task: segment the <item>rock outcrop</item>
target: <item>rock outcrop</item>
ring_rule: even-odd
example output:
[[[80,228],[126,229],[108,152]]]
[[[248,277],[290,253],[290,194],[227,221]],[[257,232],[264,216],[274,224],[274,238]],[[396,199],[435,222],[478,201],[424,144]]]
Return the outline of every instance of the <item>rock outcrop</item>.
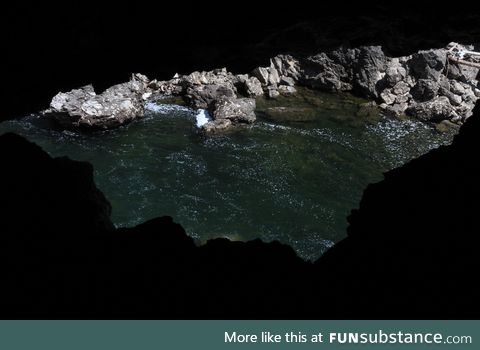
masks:
[[[147,88],[148,80],[145,76],[136,73],[129,82],[112,86],[102,93],[97,95],[91,85],[76,89],[66,93],[59,93],[51,100],[50,107],[42,113],[48,117],[52,117],[63,126],[68,128],[75,127],[85,128],[108,129],[123,125],[143,116],[144,112],[144,102],[151,95]]]
[[[449,53],[448,49],[436,49],[421,51],[410,56],[393,58],[385,56],[380,47],[376,46],[354,49],[340,49],[308,57],[300,61],[300,83],[312,88],[335,92],[342,91],[351,91],[361,96],[376,101],[385,114],[393,116],[409,115],[423,121],[437,122],[447,120],[461,124],[471,115],[476,101],[480,95],[478,75],[479,69],[474,67],[466,67],[449,61],[448,57]]]
[[[146,99],[156,95],[182,96],[193,109],[207,109],[215,119],[202,128],[206,133],[223,131],[240,124],[253,123],[255,119],[253,109],[239,113],[239,109],[246,109],[244,97],[250,98],[265,97],[271,99],[296,93],[295,85],[332,92],[348,91],[376,102],[385,115],[396,117],[407,115],[426,122],[439,122],[446,121],[460,125],[471,115],[475,103],[480,96],[479,75],[480,69],[475,66],[465,66],[451,59],[451,46],[444,49],[423,50],[410,56],[398,57],[387,57],[380,46],[362,46],[358,48],[341,48],[328,52],[322,52],[312,56],[296,58],[290,55],[278,55],[271,59],[269,67],[257,67],[249,74],[234,75],[225,68],[202,72],[196,71],[188,75],[176,75],[169,81],[149,80],[141,74],[135,74],[130,82],[113,86],[97,96],[91,85],[65,93],[60,93],[54,97],[45,115],[52,116],[63,125],[68,127],[113,128],[143,116],[143,105]],[[234,108],[222,108],[220,113],[215,113],[216,106],[224,104],[227,99]],[[455,51],[473,48],[455,44]]]
[[[212,133],[222,131],[229,128],[231,125],[246,124],[251,124],[256,120],[255,111],[256,106],[255,99],[249,98],[238,98],[220,97],[215,102],[212,108],[212,112],[213,120],[208,122],[202,126],[203,130],[208,133]]]

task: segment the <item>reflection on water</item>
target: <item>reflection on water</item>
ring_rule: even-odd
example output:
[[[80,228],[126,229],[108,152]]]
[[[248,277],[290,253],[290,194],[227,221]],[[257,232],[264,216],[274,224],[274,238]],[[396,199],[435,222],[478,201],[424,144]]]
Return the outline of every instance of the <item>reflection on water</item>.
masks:
[[[116,130],[83,134],[57,129],[35,116],[0,124],[0,132],[13,131],[37,143],[53,156],[68,156],[77,160],[89,161],[94,165],[96,183],[113,205],[112,219],[117,226],[131,226],[161,215],[170,215],[186,229],[187,233],[201,241],[216,237],[246,240],[259,237],[265,240],[278,240],[292,245],[302,257],[313,259],[345,235],[346,218],[352,208],[356,208],[366,184],[382,179],[382,173],[426,152],[430,149],[450,142],[453,135],[439,133],[427,125],[411,121],[400,121],[358,116],[358,101],[345,96],[334,96],[306,91],[293,99],[285,99],[273,102],[258,101],[259,119],[256,124],[227,134],[208,137],[202,136],[196,127],[198,114],[185,107],[149,104],[147,116],[142,120]]]

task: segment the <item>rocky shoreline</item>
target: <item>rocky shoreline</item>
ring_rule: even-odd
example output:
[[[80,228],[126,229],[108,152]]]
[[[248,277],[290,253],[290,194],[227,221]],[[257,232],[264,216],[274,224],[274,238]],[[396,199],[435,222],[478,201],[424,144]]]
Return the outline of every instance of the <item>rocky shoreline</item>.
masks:
[[[208,110],[211,119],[200,128],[207,133],[220,132],[240,124],[251,124],[255,122],[256,98],[262,96],[272,99],[297,93],[295,86],[303,86],[313,89],[332,92],[350,92],[370,100],[364,107],[377,109],[384,115],[396,118],[406,116],[426,122],[439,123],[449,126],[462,125],[471,115],[476,102],[480,97],[479,56],[467,56],[468,61],[458,59],[458,53],[474,50],[475,46],[467,46],[451,43],[446,48],[425,50],[404,57],[387,57],[380,46],[365,46],[353,49],[343,48],[306,57],[294,57],[290,55],[278,55],[272,58],[268,67],[257,67],[249,74],[234,75],[225,68],[206,72],[194,72],[188,75],[175,75],[173,79],[166,81],[150,80],[142,74],[133,74],[129,82],[113,86],[97,95],[91,85],[65,93],[58,93],[51,101],[50,108],[42,112],[45,117],[52,117],[64,127],[109,129],[120,126],[144,116],[144,103],[159,96],[173,96],[182,97],[188,105],[195,109]]]

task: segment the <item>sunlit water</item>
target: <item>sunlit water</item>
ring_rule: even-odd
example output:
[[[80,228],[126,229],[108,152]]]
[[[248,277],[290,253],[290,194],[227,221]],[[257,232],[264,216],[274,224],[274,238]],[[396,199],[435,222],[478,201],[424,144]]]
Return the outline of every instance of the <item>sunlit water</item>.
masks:
[[[181,106],[149,104],[146,117],[125,127],[110,131],[85,134],[53,128],[50,123],[36,116],[32,116],[0,124],[0,132],[13,131],[37,143],[53,156],[68,156],[76,160],[89,161],[94,165],[96,183],[113,205],[112,221],[118,226],[132,226],[158,216],[169,215],[184,227],[188,234],[201,241],[216,237],[228,237],[235,240],[247,240],[259,237],[267,241],[276,240],[289,244],[304,258],[314,259],[346,234],[346,218],[352,208],[357,207],[364,188],[369,183],[381,180],[382,173],[451,140],[453,135],[438,132],[427,125],[416,122],[363,117],[357,116],[358,102],[348,97],[306,92],[304,98],[286,99],[273,102],[259,101],[258,123],[223,135],[204,137],[195,126],[207,117]],[[285,106],[299,108],[289,115],[268,112],[267,108]]]

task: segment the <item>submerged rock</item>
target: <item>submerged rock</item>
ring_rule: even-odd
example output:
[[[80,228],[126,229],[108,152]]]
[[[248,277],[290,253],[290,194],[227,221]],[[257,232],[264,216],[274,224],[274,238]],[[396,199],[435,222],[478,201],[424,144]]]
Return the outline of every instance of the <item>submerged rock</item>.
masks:
[[[129,82],[112,86],[106,90],[101,94],[97,95],[94,90],[92,85],[90,85],[64,93],[58,93],[52,100],[50,104],[50,108],[43,112],[44,116],[52,117],[63,126],[68,128],[73,127],[108,129],[118,127],[144,115],[144,100],[148,98],[150,94],[148,87],[148,80],[144,75],[135,74]]]

